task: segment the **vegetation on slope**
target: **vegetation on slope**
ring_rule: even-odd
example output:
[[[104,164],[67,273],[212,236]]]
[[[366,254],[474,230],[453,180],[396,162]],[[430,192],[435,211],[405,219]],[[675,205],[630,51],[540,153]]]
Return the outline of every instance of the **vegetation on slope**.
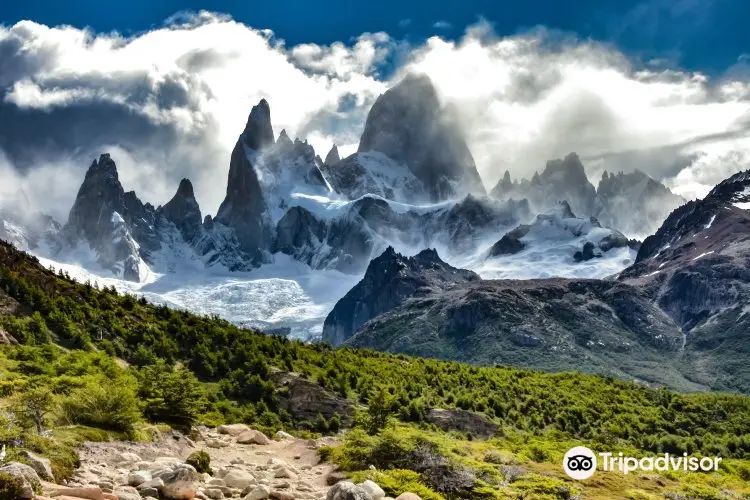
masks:
[[[718,455],[738,462],[721,472],[731,478],[708,488],[732,488],[750,457],[750,398],[718,394],[681,395],[666,389],[654,389],[610,378],[570,373],[552,374],[498,367],[482,367],[352,349],[332,349],[325,345],[310,345],[239,328],[217,317],[203,317],[171,309],[89,284],[77,284],[61,273],[42,268],[34,258],[0,242],[0,298],[16,300],[20,307],[0,309],[0,326],[24,345],[0,350],[0,399],[19,408],[29,407],[25,398],[35,395],[51,410],[41,417],[42,428],[65,424],[85,427],[55,429],[67,457],[54,458],[58,474],[63,478],[76,463],[72,449],[76,439],[98,437],[92,427],[147,440],[147,421],[187,427],[195,423],[245,422],[269,430],[303,426],[280,408],[276,390],[268,377],[273,370],[294,371],[339,394],[370,408],[358,417],[343,447],[328,455],[352,472],[377,462],[394,490],[416,481],[437,497],[501,498],[502,489],[519,478],[553,498],[572,493],[577,485],[556,485],[549,494],[544,474],[561,472],[559,465],[563,452],[574,442],[602,449]],[[469,435],[447,435],[426,421],[429,408],[458,408],[483,413],[502,426],[499,438],[482,443]],[[24,422],[8,423],[2,442],[22,439],[41,453],[50,453],[49,438],[36,436],[34,415],[28,414]],[[497,461],[491,453],[509,449],[515,463],[530,464],[511,482]],[[474,481],[442,475],[419,465],[428,459],[442,471],[467,470]],[[321,432],[330,428],[326,419],[305,426]],[[425,448],[432,454],[415,463],[413,450]]]

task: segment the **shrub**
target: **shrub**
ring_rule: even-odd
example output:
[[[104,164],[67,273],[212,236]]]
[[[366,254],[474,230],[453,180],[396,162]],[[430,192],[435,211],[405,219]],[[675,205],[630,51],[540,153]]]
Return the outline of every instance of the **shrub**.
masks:
[[[74,391],[69,396],[62,399],[60,406],[61,417],[68,424],[78,424],[110,430],[132,433],[136,424],[140,421],[141,416],[139,411],[134,389],[131,385],[109,383],[104,385],[90,384]]]
[[[17,477],[7,473],[0,472],[0,500],[15,500],[21,497],[23,490],[23,482]]]
[[[173,368],[160,359],[157,363],[141,368],[138,373],[139,387],[139,396],[145,401],[144,414],[149,421],[173,424],[177,426],[190,427],[195,423],[200,412],[203,393],[201,386],[193,373],[183,368]]]
[[[186,463],[194,467],[198,473],[204,473],[213,474],[213,473],[210,467],[210,456],[204,451],[195,451],[189,455],[185,462]]]

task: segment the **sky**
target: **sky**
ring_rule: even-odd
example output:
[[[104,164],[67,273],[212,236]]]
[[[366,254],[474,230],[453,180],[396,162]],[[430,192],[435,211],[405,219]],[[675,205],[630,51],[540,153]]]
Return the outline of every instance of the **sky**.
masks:
[[[225,193],[230,151],[252,107],[261,97],[269,100],[274,128],[310,141],[322,157],[335,142],[343,154],[355,152],[368,110],[376,98],[408,72],[426,73],[432,79],[444,105],[454,108],[486,186],[490,189],[507,168],[514,177],[529,176],[551,159],[578,151],[595,185],[603,171],[641,169],[687,198],[703,196],[712,185],[739,170],[750,167],[750,3],[744,0],[544,1],[391,1],[370,2],[326,1],[245,2],[222,0],[209,3],[165,1],[100,2],[27,0],[0,4],[0,205],[22,192],[32,205],[64,220],[88,164],[102,151],[110,152],[118,165],[122,184],[156,206],[169,200],[182,177],[191,178],[204,213],[214,213]]]

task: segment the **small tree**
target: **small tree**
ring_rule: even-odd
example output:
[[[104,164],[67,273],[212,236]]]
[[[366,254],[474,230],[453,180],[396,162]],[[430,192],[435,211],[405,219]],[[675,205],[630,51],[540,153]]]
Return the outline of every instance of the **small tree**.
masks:
[[[50,390],[44,387],[37,387],[30,390],[16,394],[12,399],[11,408],[14,413],[23,416],[32,421],[36,429],[37,433],[41,434],[43,430],[43,425],[45,417],[52,411],[54,401],[53,396]]]
[[[386,389],[382,388],[376,392],[374,397],[370,398],[368,408],[367,431],[372,435],[376,434],[388,425],[392,411],[393,401],[393,397]]]
[[[168,365],[160,359],[157,363],[141,368],[138,373],[138,380],[139,384],[138,395],[145,401],[144,408],[144,414],[151,422],[162,422],[190,428],[195,422],[200,412],[203,398],[203,392],[200,383],[192,373],[182,367],[175,368]]]

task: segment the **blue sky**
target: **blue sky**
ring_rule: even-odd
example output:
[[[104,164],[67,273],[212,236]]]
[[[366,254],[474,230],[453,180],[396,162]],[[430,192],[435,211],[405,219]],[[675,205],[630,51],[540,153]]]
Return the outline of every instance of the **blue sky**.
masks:
[[[291,45],[302,43],[328,44],[334,41],[346,41],[364,32],[385,31],[394,37],[415,41],[437,34],[447,38],[459,38],[466,26],[475,23],[480,16],[491,22],[499,35],[510,35],[541,25],[616,45],[620,50],[632,57],[643,60],[659,59],[688,70],[696,70],[711,74],[720,74],[735,63],[743,53],[750,53],[750,3],[746,0],[533,0],[513,1],[473,0],[383,0],[367,2],[353,2],[349,0],[302,0],[262,1],[218,0],[214,2],[133,0],[125,2],[104,2],[93,0],[29,0],[1,2],[0,21],[9,26],[25,18],[51,26],[69,24],[80,28],[88,26],[99,32],[117,31],[126,34],[138,33],[162,25],[165,19],[179,11],[206,9],[230,14],[233,18],[255,28],[268,28]]]

